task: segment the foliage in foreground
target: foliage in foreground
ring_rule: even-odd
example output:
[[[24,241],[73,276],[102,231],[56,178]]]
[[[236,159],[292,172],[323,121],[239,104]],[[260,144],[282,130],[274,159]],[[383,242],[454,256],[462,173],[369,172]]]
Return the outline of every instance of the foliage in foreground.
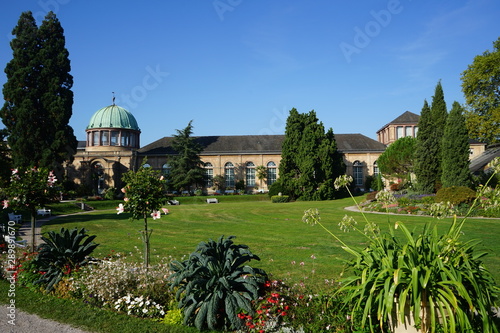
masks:
[[[248,313],[253,313],[251,302],[258,298],[260,289],[267,279],[267,275],[263,270],[243,264],[252,260],[260,260],[258,256],[252,254],[247,245],[237,245],[233,243],[234,235],[226,238],[222,236],[216,241],[201,242],[187,260],[181,261],[174,261],[171,266],[173,273],[171,277],[173,288],[178,287],[176,296],[179,301],[179,307],[183,309],[184,315],[184,324],[194,326],[201,330],[206,328],[213,329],[237,329],[242,327],[242,321],[237,315],[242,310]]]
[[[304,222],[321,226],[342,244],[342,248],[354,256],[349,265],[351,275],[345,279],[339,291],[346,294],[345,301],[352,306],[352,315],[362,312],[361,326],[380,324],[381,329],[391,319],[394,327],[405,324],[420,327],[422,332],[435,331],[439,327],[445,332],[467,331],[484,332],[497,332],[492,311],[500,290],[495,284],[491,274],[484,266],[481,260],[486,254],[476,252],[477,241],[464,242],[460,239],[466,218],[459,221],[455,220],[448,230],[442,235],[438,234],[437,223],[427,223],[421,233],[412,233],[400,220],[390,227],[388,234],[382,234],[378,226],[366,220],[365,230],[359,230],[354,219],[347,217],[340,224],[344,231],[354,230],[365,236],[369,246],[362,249],[347,245],[337,236],[324,227],[320,220],[319,212],[309,209],[304,216]],[[352,179],[348,177],[342,177],[336,180],[336,186],[347,186]],[[405,314],[407,310],[411,311],[411,323]],[[402,234],[397,234],[396,229],[401,230]]]

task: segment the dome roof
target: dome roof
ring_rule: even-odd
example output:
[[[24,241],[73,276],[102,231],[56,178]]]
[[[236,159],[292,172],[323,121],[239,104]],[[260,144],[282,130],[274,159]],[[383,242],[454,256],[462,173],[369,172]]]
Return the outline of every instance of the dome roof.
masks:
[[[140,131],[137,122],[135,118],[130,112],[123,108],[113,104],[109,106],[102,108],[95,113],[90,120],[89,124],[86,129],[101,128],[113,128],[130,129]]]

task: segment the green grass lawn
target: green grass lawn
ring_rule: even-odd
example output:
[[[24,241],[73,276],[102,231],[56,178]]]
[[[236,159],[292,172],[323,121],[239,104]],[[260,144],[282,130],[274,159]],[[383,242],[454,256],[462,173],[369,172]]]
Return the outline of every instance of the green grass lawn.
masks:
[[[302,222],[303,212],[309,208],[318,208],[321,214],[321,221],[349,245],[363,245],[364,238],[356,232],[344,233],[340,231],[338,224],[346,214],[353,216],[362,230],[364,226],[362,214],[348,211],[343,208],[353,205],[352,199],[316,202],[299,202],[274,204],[269,201],[252,201],[225,196],[220,198],[220,204],[207,204],[202,200],[176,206],[168,206],[170,214],[155,221],[148,219],[149,228],[154,229],[151,240],[152,258],[153,263],[157,258],[171,256],[177,260],[194,251],[199,242],[231,235],[236,236],[235,243],[248,245],[251,251],[260,257],[261,261],[253,265],[264,269],[276,278],[308,279],[308,284],[320,287],[325,279],[338,279],[343,267],[343,260],[351,258],[331,236],[319,226],[310,226]],[[91,235],[97,235],[96,242],[100,244],[94,254],[99,257],[108,255],[112,252],[132,253],[137,260],[142,260],[135,247],[142,251],[142,244],[139,233],[143,228],[143,221],[130,221],[128,213],[117,215],[115,210],[103,210],[54,219],[43,227],[43,232],[64,228],[85,227]],[[483,240],[480,250],[486,250],[489,254],[484,261],[498,283],[500,279],[500,243],[497,238],[500,233],[500,219],[476,219],[468,219],[464,231],[464,240],[473,239]],[[426,221],[432,220],[437,223],[442,230],[451,224],[451,219],[438,220],[427,217],[408,215],[404,216],[373,214],[365,214],[369,220],[378,223],[383,228],[389,223],[403,221],[418,232]]]

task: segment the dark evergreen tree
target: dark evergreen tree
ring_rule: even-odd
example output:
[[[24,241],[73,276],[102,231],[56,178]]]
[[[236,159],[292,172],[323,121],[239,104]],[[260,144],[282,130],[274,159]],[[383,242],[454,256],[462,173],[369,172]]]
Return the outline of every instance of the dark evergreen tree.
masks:
[[[465,119],[463,113],[463,109],[459,103],[455,101],[446,122],[442,144],[442,183],[443,187],[460,186],[471,186],[471,176],[469,168],[469,162],[470,148]]]
[[[0,113],[3,122],[8,132],[8,142],[11,152],[13,163],[16,167],[26,167],[37,166],[55,169],[61,177],[63,161],[70,161],[76,150],[77,142],[72,129],[68,125],[72,112],[73,95],[71,91],[73,80],[70,74],[70,64],[61,25],[53,13],[48,13],[39,30],[30,11],[21,14],[18,24],[11,33],[15,36],[11,42],[13,53],[13,58],[6,66],[7,81],[3,88],[3,93],[5,102]]]
[[[7,133],[7,129],[1,129],[0,132],[0,187],[3,188],[7,186],[10,180],[12,166],[12,162],[9,156],[9,151],[6,140]]]
[[[437,191],[441,186],[442,169],[441,164],[442,157],[441,154],[442,140],[446,123],[447,115],[447,109],[441,82],[438,82],[435,89],[435,93],[432,99],[431,109],[433,130],[432,133],[432,140],[436,146],[436,154],[432,156],[434,159],[433,163],[436,163],[437,171],[435,178],[435,191]]]
[[[425,99],[418,125],[418,133],[415,148],[414,170],[416,177],[418,190],[423,193],[433,193],[435,189],[437,170],[437,164],[435,160],[435,156],[438,156],[437,146],[434,142],[433,133],[433,126],[431,110],[426,100]]]
[[[193,128],[191,120],[185,129],[181,130],[176,130],[177,134],[175,135],[172,143],[172,147],[177,154],[172,156],[169,160],[170,172],[167,179],[167,183],[170,188],[179,191],[191,191],[203,183],[204,175],[203,163],[199,156],[203,148],[191,137]]]
[[[319,122],[314,111],[304,114],[299,114],[295,108],[290,111],[286,126],[285,137],[282,148],[282,158],[280,164],[280,181],[286,193],[296,199],[309,200],[332,199],[336,196],[333,184],[334,179],[345,172],[342,155],[338,152],[334,135],[330,128],[326,134],[323,124]]]
[[[410,136],[406,136],[398,139],[387,147],[387,148],[380,156],[377,160],[377,164],[381,173],[386,176],[391,177],[395,177],[403,179],[407,182],[411,182],[411,175],[413,171],[416,139]]]
[[[69,53],[65,46],[64,30],[53,12],[49,12],[39,29],[40,43],[41,47],[40,52],[42,67],[40,73],[40,84],[45,88],[41,91],[40,102],[42,108],[47,115],[46,119],[40,119],[41,122],[45,120],[46,124],[43,135],[45,139],[45,153],[43,154],[41,164],[49,167],[60,168],[65,161],[72,161],[77,148],[77,141],[69,122],[72,115],[73,95],[71,89],[73,85],[73,78],[70,73],[71,69],[69,57]]]

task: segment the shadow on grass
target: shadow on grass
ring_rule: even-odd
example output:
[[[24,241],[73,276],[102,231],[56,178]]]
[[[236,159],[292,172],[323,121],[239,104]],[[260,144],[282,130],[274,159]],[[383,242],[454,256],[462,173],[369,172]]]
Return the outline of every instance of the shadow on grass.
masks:
[[[98,212],[93,212],[74,214],[54,218],[44,223],[44,225],[56,225],[72,223],[76,223],[80,224],[91,223],[94,221],[114,221],[121,220],[125,221],[130,218],[130,214],[124,213],[119,215],[114,213],[110,210],[106,211]]]

